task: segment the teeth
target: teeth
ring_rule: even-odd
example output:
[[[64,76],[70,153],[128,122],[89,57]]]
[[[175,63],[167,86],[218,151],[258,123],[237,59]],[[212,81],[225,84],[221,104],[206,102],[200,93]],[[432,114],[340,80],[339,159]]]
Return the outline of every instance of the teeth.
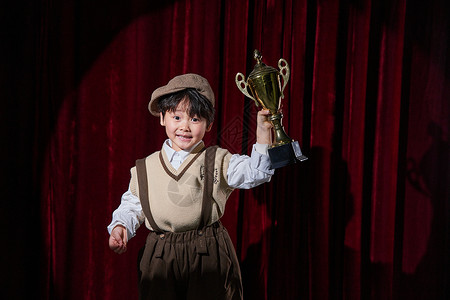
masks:
[[[179,138],[184,139],[191,139],[191,137],[179,136],[178,135]]]

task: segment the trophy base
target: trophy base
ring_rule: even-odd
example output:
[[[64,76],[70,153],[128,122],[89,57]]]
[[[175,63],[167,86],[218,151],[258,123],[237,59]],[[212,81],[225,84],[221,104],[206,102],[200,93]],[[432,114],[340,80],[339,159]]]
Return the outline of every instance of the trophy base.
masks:
[[[298,161],[302,161],[307,160],[307,157],[302,154],[299,146],[297,141],[294,142],[271,148],[268,149],[268,153],[271,161],[272,169],[276,169],[292,164],[296,163]]]

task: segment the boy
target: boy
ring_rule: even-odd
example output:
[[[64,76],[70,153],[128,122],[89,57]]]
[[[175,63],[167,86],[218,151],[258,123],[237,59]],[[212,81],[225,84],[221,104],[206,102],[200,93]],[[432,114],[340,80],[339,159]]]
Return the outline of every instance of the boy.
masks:
[[[239,264],[229,235],[218,219],[223,215],[227,198],[235,188],[251,188],[270,180],[273,173],[267,153],[268,146],[271,142],[271,123],[267,120],[268,110],[259,111],[257,118],[257,140],[250,157],[243,155],[233,155],[226,150],[216,147],[209,147],[206,151],[202,140],[206,132],[210,131],[214,118],[214,94],[207,80],[197,74],[184,74],[174,78],[166,85],[155,90],[149,103],[149,111],[155,116],[159,116],[161,125],[165,128],[168,137],[161,149],[144,159],[138,160],[136,166],[131,169],[131,178],[128,191],[122,196],[121,205],[113,212],[113,219],[108,228],[110,234],[109,245],[113,251],[120,254],[126,252],[128,239],[134,236],[138,227],[144,222],[150,230],[139,264],[139,299],[212,299],[242,299],[242,285]]]

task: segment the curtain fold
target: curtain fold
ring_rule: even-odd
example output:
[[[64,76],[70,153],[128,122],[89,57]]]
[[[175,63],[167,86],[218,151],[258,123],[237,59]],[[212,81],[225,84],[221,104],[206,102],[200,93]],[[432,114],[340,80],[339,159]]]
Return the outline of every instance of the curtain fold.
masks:
[[[69,1],[59,2],[43,0],[29,9],[31,23],[14,29],[33,40],[17,45],[22,52],[32,56],[28,59],[35,78],[2,77],[14,89],[0,91],[11,100],[5,105],[10,113],[1,115],[5,126],[23,121],[19,136],[30,140],[28,144],[16,140],[3,156],[17,160],[27,156],[32,162],[32,194],[20,194],[24,201],[11,204],[18,211],[25,205],[33,209],[24,222],[15,226],[11,234],[24,239],[23,232],[32,227],[39,232],[34,238],[40,240],[39,251],[29,268],[40,277],[41,299],[137,299],[137,256],[146,239],[146,228],[139,229],[137,236],[130,240],[127,253],[119,256],[108,249],[106,228],[127,187],[135,160],[160,149],[165,136],[158,119],[149,114],[147,107],[151,92],[176,75],[189,72],[198,73],[208,78],[216,96],[216,117],[212,131],[205,136],[206,145],[218,144],[234,153],[249,154],[255,138],[257,108],[252,100],[244,97],[235,85],[235,73],[250,74],[254,66],[253,49],[260,49],[266,64],[276,68],[281,57],[290,64],[291,75],[282,100],[283,124],[288,134],[299,143],[309,160],[277,170],[270,183],[247,191],[234,191],[229,200],[222,220],[229,231],[241,262],[245,299],[444,299],[449,296],[450,98],[449,4],[444,0],[423,1],[319,0],[242,0],[116,1]],[[20,173],[30,173],[30,166],[17,165],[18,171],[5,176],[10,187],[19,191]],[[5,74],[16,68],[26,75],[27,69],[15,58],[5,63]],[[27,270],[23,265],[13,274],[19,283],[26,277]],[[26,250],[10,252],[11,261],[19,261]],[[30,118],[20,112],[31,103]],[[12,214],[4,218],[5,224],[16,223]],[[11,295],[21,295],[13,291],[19,284],[11,284]],[[7,41],[13,41],[13,33],[3,35]],[[2,57],[12,54],[2,48]],[[2,137],[10,134],[10,130],[2,130]]]

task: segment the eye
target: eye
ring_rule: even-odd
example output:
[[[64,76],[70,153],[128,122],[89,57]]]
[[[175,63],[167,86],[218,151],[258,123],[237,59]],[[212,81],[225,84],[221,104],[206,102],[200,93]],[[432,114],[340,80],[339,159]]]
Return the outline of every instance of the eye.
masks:
[[[172,117],[176,120],[180,120],[180,117],[175,115]]]
[[[200,119],[195,117],[193,119],[192,117],[192,122],[200,122]]]

